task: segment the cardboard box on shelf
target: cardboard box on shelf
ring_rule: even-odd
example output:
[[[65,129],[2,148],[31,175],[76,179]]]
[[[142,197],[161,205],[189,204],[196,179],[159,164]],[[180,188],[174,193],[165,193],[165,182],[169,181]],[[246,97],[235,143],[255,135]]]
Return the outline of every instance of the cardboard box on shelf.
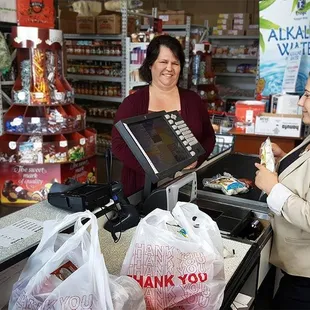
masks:
[[[224,25],[217,25],[216,29],[217,27],[217,30],[229,30],[232,28],[230,26]]]
[[[239,30],[244,32],[246,28],[244,25],[237,24],[236,26],[234,23],[233,28],[233,30]]]
[[[176,10],[176,15],[173,15],[173,20],[177,26],[178,25],[186,24],[186,17],[188,14],[183,10],[178,10],[177,12]]]
[[[300,137],[302,124],[302,117],[295,115],[283,115],[267,113],[264,113],[259,116],[256,116],[255,130],[255,134],[260,134],[273,136],[294,137]]]
[[[101,15],[97,16],[97,33],[100,34],[117,34],[121,33],[121,18],[119,14],[111,14],[109,15]]]
[[[235,14],[229,13],[220,13],[218,16],[219,19],[233,19],[233,15]]]
[[[208,27],[213,27],[217,25],[218,15],[216,14],[194,14],[192,17],[192,23],[195,24],[200,25],[204,25]]]
[[[217,25],[231,25],[232,27],[233,21],[232,19],[218,19],[217,21]]]
[[[251,14],[247,13],[234,13],[233,16],[234,19],[245,19],[250,20],[251,16]]]
[[[259,35],[259,29],[246,29],[246,35],[250,36],[254,36]]]
[[[249,20],[245,19],[234,19],[234,25],[243,25],[247,27],[248,27],[249,23]]]
[[[3,22],[16,23],[17,21],[16,5],[16,1],[7,1],[3,0],[1,1],[0,2],[0,21]]]
[[[178,11],[166,10],[168,11],[160,11],[158,14],[158,18],[162,19],[163,23],[163,25],[182,25],[186,23],[186,17],[187,15],[184,10]]]
[[[250,24],[248,27],[248,29],[259,29],[259,25],[257,24]]]
[[[94,34],[96,33],[96,29],[95,24],[96,17],[92,16],[77,16],[76,19],[76,32],[79,34]]]
[[[132,16],[128,18],[128,34],[130,35],[136,31],[136,18]]]
[[[61,9],[59,13],[59,29],[63,31],[63,33],[71,33],[75,34],[77,31],[77,23],[76,19],[78,14],[75,12],[71,11],[68,9]]]
[[[226,30],[225,32],[224,30],[224,35],[227,35],[240,36],[244,35],[244,30]]]
[[[214,36],[219,35],[224,35],[225,30],[224,32],[224,30],[220,30],[213,28],[213,35],[216,35]]]

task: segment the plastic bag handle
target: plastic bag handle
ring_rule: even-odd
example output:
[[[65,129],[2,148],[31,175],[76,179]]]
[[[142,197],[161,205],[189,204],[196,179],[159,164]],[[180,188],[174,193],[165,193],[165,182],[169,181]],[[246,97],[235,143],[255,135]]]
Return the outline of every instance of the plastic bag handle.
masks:
[[[51,272],[53,270],[47,270],[51,267],[50,261],[56,261],[66,254],[70,250],[75,247],[78,241],[87,230],[88,227],[91,226],[90,237],[91,235],[91,243],[89,255],[89,260],[94,261],[96,256],[100,251],[99,241],[98,234],[98,226],[97,219],[94,214],[89,211],[75,213],[79,216],[74,216],[70,215],[65,217],[64,222],[57,225],[52,233],[56,233],[66,225],[69,221],[73,225],[72,221],[74,218],[77,220],[84,218],[89,218],[90,220],[81,227],[78,231],[62,244],[62,245],[50,258],[35,276],[31,279],[29,283],[38,283],[44,278],[43,276]]]
[[[52,240],[52,242],[49,247],[54,246],[57,236],[58,233],[68,228],[78,221],[80,219],[87,218],[91,218],[89,214],[93,214],[88,210],[84,212],[79,212],[67,215],[59,223],[54,226],[53,227],[51,231],[48,231],[43,229],[43,234],[41,240],[34,253],[42,252],[41,251],[44,246],[45,247],[48,242]],[[87,227],[90,225],[89,223]]]

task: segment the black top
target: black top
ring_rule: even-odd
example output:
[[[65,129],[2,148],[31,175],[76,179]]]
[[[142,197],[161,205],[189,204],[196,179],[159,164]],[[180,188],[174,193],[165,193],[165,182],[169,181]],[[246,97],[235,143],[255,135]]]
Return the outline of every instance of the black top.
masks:
[[[309,142],[302,147],[296,150],[281,161],[278,169],[278,173],[279,175],[290,165],[296,160],[299,158],[300,154],[305,151],[306,147],[310,144],[310,142]]]

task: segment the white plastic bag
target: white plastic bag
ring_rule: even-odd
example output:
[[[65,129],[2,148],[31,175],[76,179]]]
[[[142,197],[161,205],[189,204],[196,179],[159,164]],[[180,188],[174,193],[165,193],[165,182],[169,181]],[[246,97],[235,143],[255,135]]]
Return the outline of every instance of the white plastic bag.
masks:
[[[145,310],[146,308],[143,292],[141,288],[135,280],[127,276],[121,276],[117,277],[110,274],[110,290],[112,294],[112,298],[114,310]]]
[[[29,258],[27,263],[17,283],[14,285],[9,304],[9,310],[25,309],[42,310],[51,310],[70,309],[81,310],[89,309],[96,310],[113,309],[111,294],[109,284],[109,277],[100,248],[98,237],[98,226],[96,217],[90,212],[84,212],[76,213],[66,216],[61,222],[53,221],[48,221],[44,223],[42,238],[37,248]],[[72,262],[78,269],[72,273],[69,277],[62,281],[56,277],[52,277],[51,273],[68,261]],[[68,227],[75,223],[75,230],[73,235],[59,234],[59,231]],[[86,224],[81,224],[84,217],[89,219]],[[86,229],[91,226],[90,234]]]
[[[200,211],[196,205],[188,203],[178,203],[171,213],[160,209],[156,209],[140,221],[124,261],[121,274],[133,277],[143,288],[146,301],[147,309],[200,309],[217,310],[221,306],[225,287],[223,249],[219,229],[209,216]]]

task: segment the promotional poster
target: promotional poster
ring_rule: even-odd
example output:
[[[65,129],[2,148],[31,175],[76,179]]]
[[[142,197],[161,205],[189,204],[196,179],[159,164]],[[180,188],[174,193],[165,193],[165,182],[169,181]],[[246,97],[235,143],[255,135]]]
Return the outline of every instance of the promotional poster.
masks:
[[[45,200],[53,183],[56,182],[66,184],[70,181],[71,178],[81,183],[86,183],[93,184],[97,183],[96,174],[96,157],[95,156],[76,162],[61,164],[44,164],[26,165],[18,164],[2,163],[1,168],[0,180],[1,192],[1,203],[7,205],[23,205],[36,203]]]
[[[308,76],[310,69],[310,28],[309,24],[310,4],[310,0],[262,0],[259,2],[260,38],[260,78],[257,85],[257,92],[265,96],[272,94],[282,93],[284,84],[286,89],[294,90],[298,92],[303,92]],[[289,78],[286,73],[286,79],[284,80],[285,71],[287,66],[291,67],[293,71]],[[296,57],[292,54],[299,50],[301,55],[297,64]],[[290,55],[291,49],[293,53]]]

